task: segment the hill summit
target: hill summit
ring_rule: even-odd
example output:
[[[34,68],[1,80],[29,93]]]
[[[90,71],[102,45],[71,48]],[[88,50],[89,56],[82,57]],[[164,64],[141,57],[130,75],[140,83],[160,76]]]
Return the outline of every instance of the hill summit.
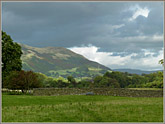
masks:
[[[22,60],[23,66],[23,70],[31,70],[35,72],[40,72],[47,75],[48,76],[56,77],[63,76],[61,77],[66,77],[69,75],[71,75],[75,77],[89,77],[102,74],[106,72],[107,71],[112,71],[109,68],[96,62],[88,60],[88,59],[83,56],[76,53],[66,48],[60,47],[51,47],[39,48],[26,45],[22,44],[19,45],[21,45],[23,54],[21,58]]]

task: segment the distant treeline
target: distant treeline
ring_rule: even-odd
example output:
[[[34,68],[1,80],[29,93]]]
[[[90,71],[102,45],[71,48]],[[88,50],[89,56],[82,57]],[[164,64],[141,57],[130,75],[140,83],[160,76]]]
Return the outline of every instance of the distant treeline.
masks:
[[[143,75],[132,74],[120,72],[115,72],[115,71],[113,72],[107,72],[102,76],[95,76],[94,78],[90,79],[83,79],[79,81],[76,81],[74,77],[70,76],[67,77],[67,79],[61,77],[59,78],[54,78],[48,77],[42,74],[38,74],[40,78],[42,81],[43,87],[51,87],[58,88],[69,87],[71,88],[76,87],[80,88],[93,87],[99,88],[103,87],[118,88],[163,88],[163,72],[157,72],[149,74],[141,74]]]
[[[49,77],[41,73],[35,73],[31,71],[13,71],[10,75],[6,77],[4,82],[3,83],[3,88],[14,89],[18,89],[22,90],[23,93],[25,89],[26,90],[29,90],[35,88],[91,88],[89,87],[94,88],[163,88],[163,72],[157,72],[149,74],[141,74],[143,75],[132,74],[120,72],[107,72],[102,76],[95,76],[94,78],[88,79],[83,79],[79,81],[76,81],[75,77],[69,76],[66,78],[61,77],[57,78],[55,78]]]

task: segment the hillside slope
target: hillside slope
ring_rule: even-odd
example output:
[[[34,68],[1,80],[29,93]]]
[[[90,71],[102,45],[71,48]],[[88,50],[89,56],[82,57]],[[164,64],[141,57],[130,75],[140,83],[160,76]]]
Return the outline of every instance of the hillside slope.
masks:
[[[46,74],[46,75],[56,77],[61,76],[65,77],[69,75],[76,76],[74,77],[79,77],[90,76],[103,73],[110,69],[96,62],[92,61],[89,60],[81,55],[77,54],[70,50],[62,47],[49,47],[41,48],[33,47],[26,45],[20,44],[22,48],[23,54],[21,58],[23,62],[23,69],[26,70],[31,70],[35,72],[40,72]],[[96,73],[93,72],[98,72]],[[85,73],[86,71],[86,75]]]

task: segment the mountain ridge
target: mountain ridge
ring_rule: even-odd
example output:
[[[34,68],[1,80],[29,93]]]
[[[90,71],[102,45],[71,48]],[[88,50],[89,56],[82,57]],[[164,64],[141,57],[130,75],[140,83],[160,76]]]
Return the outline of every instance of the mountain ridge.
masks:
[[[140,75],[144,73],[144,74],[148,74],[153,73],[159,71],[164,71],[162,70],[148,71],[137,69],[132,69],[126,68],[128,69],[112,69],[113,71],[126,72],[130,73],[131,74],[139,74]]]
[[[39,72],[43,73],[47,75],[52,75],[48,73],[57,73],[61,72],[58,70],[65,70],[65,74],[67,70],[68,74],[65,75],[67,75],[71,74],[73,72],[75,76],[76,71],[77,71],[77,75],[81,75],[79,71],[78,73],[78,70],[85,70],[82,68],[87,68],[87,72],[90,70],[96,70],[98,71],[98,75],[102,70],[102,73],[111,69],[105,66],[93,61],[89,60],[83,56],[72,51],[66,48],[62,47],[46,47],[42,48],[34,47],[22,44],[20,44],[22,48],[23,55],[21,57],[23,64],[23,70],[31,70],[35,72]],[[84,76],[88,76],[86,75],[84,74]],[[69,71],[72,70],[71,72]],[[80,68],[82,69],[79,69]]]

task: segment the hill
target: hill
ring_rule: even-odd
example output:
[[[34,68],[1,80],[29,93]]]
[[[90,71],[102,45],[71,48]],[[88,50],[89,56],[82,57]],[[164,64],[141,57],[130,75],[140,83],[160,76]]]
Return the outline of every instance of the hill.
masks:
[[[69,75],[71,75],[75,77],[89,77],[102,74],[109,70],[109,71],[112,70],[96,62],[88,60],[88,59],[83,56],[73,52],[73,51],[70,50],[62,47],[48,47],[42,48],[32,47],[27,45],[19,44],[21,45],[23,54],[21,58],[23,63],[23,70],[31,70],[35,72],[40,72],[47,75],[48,76],[56,77],[63,76],[61,77],[66,77]]]
[[[131,74],[139,74],[140,75],[144,73],[144,74],[148,74],[153,73],[158,71],[162,71],[163,70],[151,71],[147,71],[135,69],[113,69],[113,71],[126,72],[130,73]]]

